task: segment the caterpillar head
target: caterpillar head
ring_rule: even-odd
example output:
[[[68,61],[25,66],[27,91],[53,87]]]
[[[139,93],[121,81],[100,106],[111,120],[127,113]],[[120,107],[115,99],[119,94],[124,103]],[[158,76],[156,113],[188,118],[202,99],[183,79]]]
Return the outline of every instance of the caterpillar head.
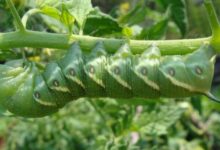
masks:
[[[211,88],[212,80],[214,72],[214,59],[215,55],[213,50],[210,46],[206,45],[203,45],[196,51],[183,57],[181,56],[167,56],[162,59],[161,62],[160,68],[159,68],[161,73],[160,80],[165,82],[164,83],[161,87],[164,92],[163,94],[166,95],[166,93],[174,93],[171,91],[175,90],[176,97],[177,96],[184,96],[184,93],[190,94],[196,93],[203,94],[207,95]],[[169,89],[167,85],[174,86],[175,86],[175,89]],[[173,95],[169,95],[167,96],[171,96]]]
[[[207,45],[203,45],[198,49],[200,50],[193,52],[195,53],[190,54],[185,57],[186,71],[187,69],[188,74],[191,79],[192,84],[199,88],[198,90],[200,90],[197,92],[206,93],[209,91],[210,91],[213,77],[214,73],[214,68],[215,56],[214,51],[211,46]]]

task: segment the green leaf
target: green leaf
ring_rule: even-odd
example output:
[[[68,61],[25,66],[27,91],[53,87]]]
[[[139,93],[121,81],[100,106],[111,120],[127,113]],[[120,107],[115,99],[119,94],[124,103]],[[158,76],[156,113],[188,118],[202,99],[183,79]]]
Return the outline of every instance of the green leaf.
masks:
[[[7,131],[8,125],[7,123],[9,122],[4,121],[3,119],[3,122],[1,118],[0,131],[0,138],[6,135]]]
[[[170,6],[171,16],[172,20],[173,20],[180,30],[182,35],[184,36],[186,33],[188,24],[187,20],[187,16],[185,0],[156,0],[161,4],[167,9],[169,9]]]
[[[16,59],[17,57],[16,53],[12,51],[8,50],[0,50],[0,61],[5,61],[9,59]]]
[[[93,9],[91,2],[91,0],[72,0],[70,1],[69,1],[65,3],[69,11],[75,18],[80,27],[80,28],[84,28],[83,27],[88,15]]]
[[[127,99],[116,99],[117,103],[120,105],[125,105],[123,104],[134,106],[144,105],[142,106],[149,105],[147,106],[152,105],[159,103],[163,104],[161,103],[163,103],[162,99],[150,99],[138,98],[134,98],[129,100]]]
[[[123,35],[126,37],[131,38],[133,35],[134,34],[132,28],[130,27],[124,27],[122,31]]]
[[[56,5],[61,1],[59,0],[35,0],[36,5],[39,7],[51,6],[52,7]]]
[[[133,26],[131,25],[137,24],[144,21],[142,20],[145,20],[145,17],[147,12],[147,8],[144,4],[144,1],[142,1],[133,8],[135,9],[133,9],[127,14],[119,18],[119,22],[123,24],[127,24],[129,26]]]
[[[62,23],[63,23],[68,27],[69,31],[69,33],[72,33],[72,31],[75,19],[74,18],[69,12],[65,5],[63,3],[62,8],[61,18],[60,19]]]
[[[4,113],[7,111],[1,106],[0,107],[0,116]]]
[[[67,31],[67,30],[66,26],[62,23],[61,23],[60,19],[58,20],[51,17],[45,16],[47,15],[43,15],[40,17],[42,17],[44,22],[48,27],[49,29],[55,32],[60,33],[66,33]]]
[[[72,24],[73,20],[77,20],[76,21],[81,29],[83,29],[85,23],[87,18],[87,16],[93,9],[91,2],[91,0],[65,0],[61,1],[64,3],[60,3],[59,1],[55,0],[56,1],[48,0],[44,1],[40,0],[37,1],[38,6],[44,8],[44,13],[54,18],[58,19],[59,10],[55,8],[62,8],[61,13],[62,11],[62,14],[65,19],[63,19],[64,23],[65,24],[69,26],[69,23]],[[64,7],[65,4],[65,9]],[[69,15],[70,14],[72,15]]]
[[[144,28],[141,33],[137,38],[139,39],[143,39],[156,40],[160,39],[166,34],[168,23],[168,18],[165,18],[158,22],[154,25],[149,28]]]
[[[46,15],[56,19],[59,20],[60,20],[60,16],[61,12],[57,9],[53,7],[47,6],[45,6],[41,8],[41,12]]]
[[[96,36],[109,35],[115,33],[121,33],[123,28],[118,24],[117,20],[116,20],[109,15],[102,13],[99,9],[95,9],[95,10],[91,12],[88,16],[84,29],[84,33],[87,34]]]
[[[58,21],[59,21],[67,27],[69,31],[69,33],[72,33],[72,29],[74,24],[75,19],[74,18],[70,13],[66,7],[66,5],[64,4],[62,4],[62,8],[61,11],[54,7],[51,7],[47,5],[44,5],[41,9],[41,13],[48,16],[53,18],[57,20]],[[48,23],[48,18],[42,17],[46,23],[47,21]],[[51,25],[54,21],[50,19],[49,21]],[[60,25],[56,25],[60,27]]]
[[[156,107],[151,110],[152,108],[151,108],[143,113],[138,119],[136,123],[139,127],[139,131],[142,133],[149,135],[158,135],[156,136],[167,134],[167,129],[172,125],[180,118],[183,113],[185,109],[177,105],[169,104],[168,105],[157,107]]]

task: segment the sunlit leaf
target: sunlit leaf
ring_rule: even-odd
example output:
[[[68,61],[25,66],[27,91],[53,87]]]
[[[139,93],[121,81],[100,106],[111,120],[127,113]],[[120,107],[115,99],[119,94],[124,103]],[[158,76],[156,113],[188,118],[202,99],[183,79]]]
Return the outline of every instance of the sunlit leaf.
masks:
[[[46,15],[56,19],[59,20],[60,18],[61,12],[57,9],[53,7],[47,6],[45,6],[41,8],[41,12]]]
[[[42,7],[49,6],[53,7],[57,5],[58,4],[60,4],[58,3],[62,1],[59,0],[36,0],[34,1],[38,7]]]

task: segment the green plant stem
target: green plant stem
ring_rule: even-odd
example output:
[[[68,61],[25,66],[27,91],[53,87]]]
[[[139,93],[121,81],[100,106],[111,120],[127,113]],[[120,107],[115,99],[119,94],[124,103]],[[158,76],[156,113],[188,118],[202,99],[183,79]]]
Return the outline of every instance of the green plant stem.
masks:
[[[66,34],[44,33],[40,32],[28,31],[27,32],[14,5],[11,0],[6,0],[9,6],[13,16],[14,17],[19,30],[19,32],[4,33],[0,33],[0,49],[6,49],[27,47],[40,48],[50,48],[67,49],[73,41],[79,41],[81,48],[85,51],[90,51],[95,45],[97,41],[103,41],[104,44],[107,51],[111,53],[115,53],[120,46],[126,42],[129,42],[133,54],[139,54],[146,50],[150,45],[155,44],[161,49],[162,55],[177,54],[184,54],[189,53],[197,49],[201,44],[206,43],[211,43],[218,53],[220,50],[220,27],[218,19],[213,5],[212,0],[205,0],[204,4],[208,13],[209,20],[212,28],[213,33],[212,37],[195,39],[171,40],[146,41],[142,41],[132,40],[128,41],[127,39],[101,38],[87,36],[77,35],[72,35],[70,36]],[[38,12],[40,10],[33,10],[33,12],[29,12],[26,17],[23,18],[23,22],[26,24],[28,16]]]
[[[95,46],[98,41],[103,41],[104,45],[106,49],[109,53],[115,53],[122,44],[130,42],[129,43],[133,54],[139,54],[146,50],[150,45],[155,44],[161,49],[162,56],[163,55],[184,54],[192,52],[199,47],[204,43],[209,43],[211,39],[210,37],[206,38],[193,39],[173,40],[160,40],[156,41],[138,40],[119,39],[111,38],[102,38],[87,36],[73,35],[69,36],[68,34],[62,34],[50,33],[31,31],[24,32],[18,32],[0,33],[0,49],[22,48],[22,47],[45,48],[67,49],[74,41],[78,41],[81,47],[84,51],[90,52],[93,47]]]
[[[26,27],[27,23],[27,22],[30,17],[31,16],[35,14],[39,13],[42,11],[39,9],[30,9],[30,10],[26,12],[24,16],[23,16],[21,21],[22,21],[23,26]]]
[[[206,9],[208,16],[209,20],[212,30],[212,37],[210,42],[211,44],[219,54],[220,52],[220,26],[218,18],[213,4],[212,0],[205,0],[204,3],[204,5]]]
[[[17,27],[20,31],[25,31],[25,29],[21,21],[21,19],[12,1],[10,0],[6,0],[7,4],[8,4],[12,14],[15,20]]]
[[[218,32],[220,28],[220,27],[217,15],[213,4],[212,0],[205,0],[204,3],[204,7],[205,5],[208,16],[210,24],[212,29],[213,35],[218,34]]]

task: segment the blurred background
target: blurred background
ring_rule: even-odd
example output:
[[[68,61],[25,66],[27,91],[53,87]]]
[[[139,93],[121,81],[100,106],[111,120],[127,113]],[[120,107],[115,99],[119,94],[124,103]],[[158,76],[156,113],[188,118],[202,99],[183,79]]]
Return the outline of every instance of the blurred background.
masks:
[[[137,99],[129,100],[105,99],[80,99],[69,104],[53,115],[38,119],[28,119],[13,116],[0,109],[0,137],[0,150],[149,150],[216,150],[220,149],[220,104],[215,103],[202,96],[182,99],[169,99],[141,100]],[[92,4],[108,15],[100,14],[102,13],[89,15],[84,29],[84,34],[94,36],[124,38],[147,40],[194,38],[211,36],[211,32],[205,10],[202,4],[202,0],[190,0],[175,2],[167,0],[92,0]],[[28,20],[27,28],[33,30],[52,32],[65,32],[66,28],[58,22],[51,18],[41,15],[35,15]],[[59,59],[66,51],[42,49],[39,52],[34,49],[27,49],[27,56],[32,60],[36,61],[41,60],[45,62]],[[9,32],[14,30],[14,23],[8,7],[2,0],[0,2],[0,32]],[[21,16],[23,16],[29,9],[38,7],[34,0],[13,0]],[[9,60],[22,57],[19,49],[14,50],[0,51],[0,62],[3,63]],[[219,84],[220,70],[216,69],[213,84],[213,93],[220,97]],[[220,16],[220,0],[214,0],[218,15]],[[77,26],[74,26],[74,34],[78,32]],[[216,68],[219,68],[219,61],[217,61]]]

